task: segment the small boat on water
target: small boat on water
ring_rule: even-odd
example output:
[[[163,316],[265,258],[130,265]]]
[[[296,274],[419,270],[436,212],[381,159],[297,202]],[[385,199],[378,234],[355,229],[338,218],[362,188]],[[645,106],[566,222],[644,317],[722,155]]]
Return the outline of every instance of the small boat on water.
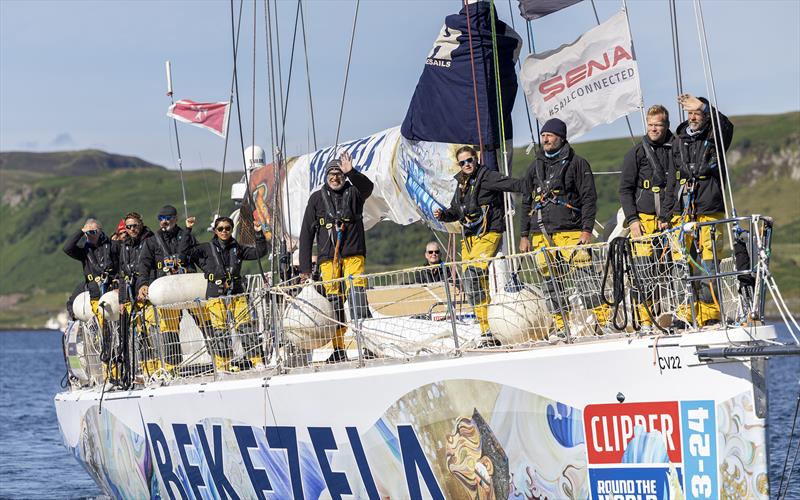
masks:
[[[795,346],[779,344],[774,327],[763,320],[767,299],[771,297],[794,333],[799,329],[783,303],[769,269],[773,224],[768,216],[751,215],[682,224],[655,235],[517,253],[507,244],[506,253],[479,261],[488,269],[488,322],[499,345],[487,345],[459,280],[473,261],[442,262],[438,281],[419,280],[423,267],[364,274],[369,313],[348,312],[342,321],[319,291],[337,285],[345,289],[353,276],[307,283],[291,278],[274,254],[269,272],[248,277],[245,293],[221,298],[226,304],[244,300],[247,318],[228,316],[225,331],[238,358],[243,358],[245,340],[257,336],[264,353],[265,365],[214,363],[205,293],[206,278],[200,273],[162,277],[149,287],[156,318],[176,318],[178,336],[166,335],[159,321],[147,329],[134,315],[127,320],[114,295],[101,299],[102,321],[79,296],[73,307],[78,318],[65,329],[64,344],[70,387],[54,399],[64,443],[106,494],[119,498],[349,498],[592,499],[768,498],[766,355],[798,354]],[[358,169],[372,176],[377,189],[365,211],[365,227],[387,218],[406,224],[419,219],[446,230],[431,217],[432,208],[451,197],[454,144],[410,139],[397,128],[249,170],[233,191],[244,207],[234,215],[239,236],[246,240],[254,215],[271,228],[274,247],[292,247],[309,193],[321,184],[324,165],[339,149],[349,151]],[[738,250],[698,275],[685,241],[708,229],[729,235]],[[694,284],[710,282],[721,314],[718,323],[701,327],[696,321]],[[466,35],[456,35],[444,27],[425,65],[448,69]],[[347,361],[327,364],[336,330],[344,327]],[[634,265],[633,244],[655,249],[652,266]],[[610,320],[601,322],[589,297],[599,294],[612,312]],[[508,168],[506,151],[496,149],[497,167]]]

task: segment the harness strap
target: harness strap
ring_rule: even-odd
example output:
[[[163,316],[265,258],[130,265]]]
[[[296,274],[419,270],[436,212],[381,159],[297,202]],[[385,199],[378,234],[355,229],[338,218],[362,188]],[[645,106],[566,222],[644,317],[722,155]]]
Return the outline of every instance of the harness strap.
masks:
[[[653,193],[654,199],[654,203],[657,217],[661,216],[660,186],[655,186],[652,180],[644,180],[642,184],[642,189],[648,189]],[[655,157],[652,147],[643,139],[642,144],[644,150],[648,161],[650,162],[654,174],[665,171]]]

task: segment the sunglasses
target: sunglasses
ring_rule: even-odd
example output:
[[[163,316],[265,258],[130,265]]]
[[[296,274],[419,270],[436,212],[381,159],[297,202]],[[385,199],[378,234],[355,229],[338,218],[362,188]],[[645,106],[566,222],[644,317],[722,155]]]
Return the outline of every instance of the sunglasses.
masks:
[[[474,157],[471,157],[464,160],[458,161],[458,165],[462,167],[463,167],[469,164],[473,164],[474,162]]]
[[[98,234],[99,234],[100,231],[98,230],[89,230],[84,233],[88,236],[94,236]]]
[[[161,221],[167,221],[171,220],[175,218],[175,216],[158,216],[158,220]]]
[[[430,254],[435,254],[437,255],[441,253],[440,250],[428,250],[427,253]]]
[[[133,224],[131,225],[125,225],[125,228],[129,230],[137,229],[141,227],[139,224]]]
[[[215,230],[219,232],[229,232],[233,229],[232,228],[231,226],[220,226],[215,228]]]

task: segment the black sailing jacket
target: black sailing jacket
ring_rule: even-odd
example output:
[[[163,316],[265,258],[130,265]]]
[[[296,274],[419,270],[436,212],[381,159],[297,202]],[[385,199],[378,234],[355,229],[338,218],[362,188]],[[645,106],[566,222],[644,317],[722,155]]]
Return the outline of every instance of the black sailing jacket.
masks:
[[[311,194],[304,215],[301,230],[299,246],[300,273],[311,273],[311,252],[315,237],[317,245],[318,263],[333,260],[337,235],[335,224],[336,213],[330,215],[324,196],[329,196],[332,211],[339,212],[340,218],[350,220],[344,223],[338,257],[366,256],[365,232],[362,218],[364,203],[372,193],[375,184],[363,174],[353,169],[344,176],[351,182],[345,181],[344,187],[337,192],[329,188],[326,181],[322,188]]]
[[[233,294],[239,294],[245,291],[241,278],[241,268],[243,260],[256,260],[264,256],[268,251],[268,244],[262,232],[257,230],[255,238],[255,246],[241,246],[232,236],[226,243],[215,236],[209,242],[198,245],[189,250],[189,256],[203,270],[208,283],[207,287],[206,298],[219,297],[229,292]]]
[[[439,220],[443,222],[461,222],[465,236],[481,235],[487,232],[494,232],[501,233],[505,232],[505,211],[503,199],[503,192],[522,192],[524,184],[521,180],[505,176],[494,170],[489,169],[479,164],[471,176],[464,182],[463,175],[460,171],[454,177],[458,184],[455,191],[449,208],[443,211]],[[482,210],[484,219],[472,226],[470,221],[478,221]]]
[[[149,285],[158,278],[170,274],[169,270],[182,267],[187,271],[192,271],[187,256],[189,250],[197,244],[196,240],[192,234],[190,229],[182,228],[176,225],[169,231],[156,230],[153,236],[147,239],[140,258],[139,271],[141,282],[139,286]]]
[[[521,236],[527,236],[531,233],[541,232],[536,207],[540,205],[545,229],[550,234],[561,231],[592,231],[597,210],[597,197],[593,175],[589,163],[575,153],[569,144],[565,143],[554,158],[548,158],[542,150],[538,151],[536,157],[529,167],[524,177],[525,187],[522,204]]]
[[[142,229],[139,237],[135,239],[127,237],[120,241],[114,242],[119,248],[119,271],[118,275],[119,289],[119,302],[122,303],[130,302],[136,299],[136,295],[142,284],[142,277],[140,273],[140,263],[146,241],[154,235],[152,231],[145,226]],[[133,294],[133,297],[129,297],[128,290],[128,283]]]
[[[655,196],[653,188],[657,188],[660,201],[660,221],[669,222],[672,212],[675,192],[674,187],[675,181],[672,148],[673,134],[668,130],[665,139],[660,143],[653,142],[645,135],[641,142],[628,151],[624,158],[619,186],[620,202],[624,212],[626,223],[637,220],[638,213],[656,215]],[[645,147],[649,147],[656,165],[652,164],[647,154]]]
[[[90,293],[91,299],[99,299],[102,294],[101,291],[107,291],[118,270],[119,260],[118,247],[102,233],[96,247],[85,241],[81,242],[84,237],[84,232],[79,230],[65,242],[63,250],[68,256],[82,263],[85,283],[85,287]]]
[[[676,196],[673,211],[676,215],[682,214],[685,208],[682,195],[686,194],[686,188],[691,179],[695,178],[695,190],[693,194],[695,214],[708,214],[724,212],[724,204],[720,176],[726,167],[721,158],[717,159],[715,141],[727,151],[732,141],[734,126],[724,114],[719,112],[721,137],[719,131],[711,132],[712,127],[710,117],[702,131],[694,135],[688,134],[688,120],[678,126],[672,148],[676,179],[675,184]],[[710,112],[715,114],[715,109],[709,106]]]

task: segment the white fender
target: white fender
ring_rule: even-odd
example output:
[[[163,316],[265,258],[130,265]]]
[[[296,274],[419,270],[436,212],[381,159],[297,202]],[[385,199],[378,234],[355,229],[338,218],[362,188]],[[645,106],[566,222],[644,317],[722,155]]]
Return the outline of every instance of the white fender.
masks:
[[[324,297],[316,291],[315,286],[310,285],[304,287],[297,296],[287,302],[283,317],[284,330],[288,339],[296,346],[304,350],[310,350],[320,348],[330,341],[335,331],[334,312],[332,304]]]
[[[104,320],[118,321],[120,315],[119,290],[112,290],[102,295],[99,301],[99,306],[102,308]]]
[[[148,296],[151,303],[157,306],[161,306],[189,302],[199,299],[205,299],[206,295],[207,281],[203,273],[187,273],[161,277],[152,282],[149,287]]]
[[[78,320],[85,322],[90,321],[93,317],[93,311],[92,311],[90,294],[87,290],[77,295],[73,301],[73,313]]]
[[[528,285],[518,292],[499,291],[492,296],[492,301],[488,308],[488,320],[492,335],[504,345],[512,345],[534,340],[545,340],[553,326],[553,319],[547,308],[546,299],[541,290],[534,286]]]

